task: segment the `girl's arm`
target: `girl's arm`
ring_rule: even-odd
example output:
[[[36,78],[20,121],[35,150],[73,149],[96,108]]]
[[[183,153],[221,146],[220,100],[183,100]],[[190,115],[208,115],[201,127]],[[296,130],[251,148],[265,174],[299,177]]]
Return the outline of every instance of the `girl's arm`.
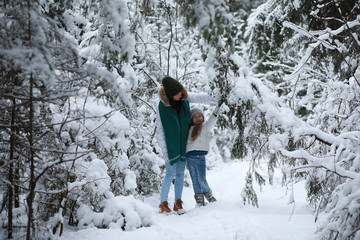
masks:
[[[221,105],[216,107],[209,118],[204,124],[204,127],[208,129],[210,129],[215,125],[219,112],[223,112],[219,110],[222,109],[223,103]]]
[[[212,113],[207,121],[205,122],[203,127],[207,129],[211,129],[215,124],[217,119],[217,115],[219,108],[217,107]]]

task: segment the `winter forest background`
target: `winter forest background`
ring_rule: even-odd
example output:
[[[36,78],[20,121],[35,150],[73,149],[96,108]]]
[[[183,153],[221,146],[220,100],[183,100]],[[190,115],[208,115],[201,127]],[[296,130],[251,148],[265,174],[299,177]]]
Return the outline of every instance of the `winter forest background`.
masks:
[[[61,235],[66,225],[85,229],[91,223],[99,228],[106,228],[115,221],[124,231],[145,226],[149,224],[135,206],[141,203],[142,198],[159,192],[164,171],[164,162],[155,139],[155,110],[159,99],[157,94],[163,75],[169,75],[177,79],[191,92],[206,92],[226,104],[214,130],[211,154],[217,154],[217,161],[228,162],[238,159],[250,161],[245,186],[239,186],[239,193],[245,204],[258,205],[255,185],[271,184],[275,168],[283,171],[283,185],[306,179],[307,201],[315,208],[315,214],[326,214],[328,220],[318,228],[319,239],[360,239],[360,4],[358,0],[159,0],[5,0],[0,3],[1,118],[0,129],[0,214],[1,230],[7,238],[12,238],[14,233],[22,232],[25,239],[49,238]],[[132,225],[127,219],[136,214],[141,221]],[[267,175],[258,170],[260,162],[267,165]],[[115,211],[106,208],[114,201],[119,202]],[[120,202],[132,202],[126,210]],[[209,162],[209,169],[218,162]]]

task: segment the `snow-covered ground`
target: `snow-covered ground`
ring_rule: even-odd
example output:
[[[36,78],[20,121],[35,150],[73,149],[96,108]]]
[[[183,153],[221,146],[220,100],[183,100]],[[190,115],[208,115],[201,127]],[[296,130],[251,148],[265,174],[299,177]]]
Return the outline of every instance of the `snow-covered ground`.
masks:
[[[316,228],[313,209],[306,204],[306,194],[302,183],[294,184],[294,196],[295,204],[288,204],[290,194],[280,185],[281,180],[279,174],[274,180],[274,186],[267,185],[263,187],[262,192],[258,192],[259,208],[244,204],[240,196],[244,184],[245,174],[248,168],[248,162],[237,162],[226,163],[215,169],[207,172],[208,183],[218,201],[204,207],[194,208],[195,204],[192,187],[185,187],[183,194],[184,208],[189,211],[182,216],[174,215],[167,216],[156,213],[159,202],[158,196],[148,198],[143,201],[154,209],[153,224],[149,227],[145,227],[131,231],[124,231],[115,228],[109,229],[100,229],[92,228],[76,231],[66,230],[61,239],[66,240],[82,239],[101,240],[123,239],[130,240],[140,239],[153,240],[190,240],[195,239],[212,240],[266,240],[305,240],[312,239]],[[173,204],[174,198],[172,187],[169,196],[169,202]],[[254,187],[258,188],[256,183]]]

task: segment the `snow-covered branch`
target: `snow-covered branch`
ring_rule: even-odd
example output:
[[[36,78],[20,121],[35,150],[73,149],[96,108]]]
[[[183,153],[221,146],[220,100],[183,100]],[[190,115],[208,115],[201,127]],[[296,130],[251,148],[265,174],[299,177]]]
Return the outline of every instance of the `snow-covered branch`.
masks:
[[[288,151],[285,149],[280,149],[280,152],[284,155],[290,158],[301,159],[306,160],[307,164],[300,166],[291,168],[292,171],[302,170],[306,169],[308,170],[316,168],[323,168],[330,172],[334,173],[343,178],[355,179],[357,175],[356,173],[347,170],[342,167],[341,164],[334,164],[332,160],[334,159],[334,156],[323,156],[321,157],[312,155],[308,152],[302,149],[293,151]]]
[[[341,34],[345,31],[349,31],[352,38],[355,42],[356,46],[360,46],[360,42],[356,36],[351,32],[351,29],[360,26],[360,21],[358,20],[347,22],[343,22],[342,26],[334,30],[328,29],[323,30],[309,31],[293,23],[284,20],[283,26],[294,30],[302,35],[307,37],[311,40],[315,41],[315,43],[311,43],[307,49],[305,54],[300,61],[296,66],[294,71],[290,75],[285,78],[285,80],[289,80],[294,78],[298,76],[301,72],[305,65],[309,59],[314,49],[321,45],[331,50],[337,50],[343,56],[344,49],[339,46],[333,45],[333,39]],[[356,78],[358,77],[354,75],[353,76],[358,85],[360,86],[360,79]],[[351,65],[345,57],[343,57],[347,65]]]

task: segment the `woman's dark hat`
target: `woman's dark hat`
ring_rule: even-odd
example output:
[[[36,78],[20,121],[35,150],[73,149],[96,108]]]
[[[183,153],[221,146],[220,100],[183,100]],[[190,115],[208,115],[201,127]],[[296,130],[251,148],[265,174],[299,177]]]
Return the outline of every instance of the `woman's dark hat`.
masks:
[[[176,80],[169,76],[165,76],[162,81],[162,84],[165,90],[166,96],[170,99],[184,89],[184,87]]]

